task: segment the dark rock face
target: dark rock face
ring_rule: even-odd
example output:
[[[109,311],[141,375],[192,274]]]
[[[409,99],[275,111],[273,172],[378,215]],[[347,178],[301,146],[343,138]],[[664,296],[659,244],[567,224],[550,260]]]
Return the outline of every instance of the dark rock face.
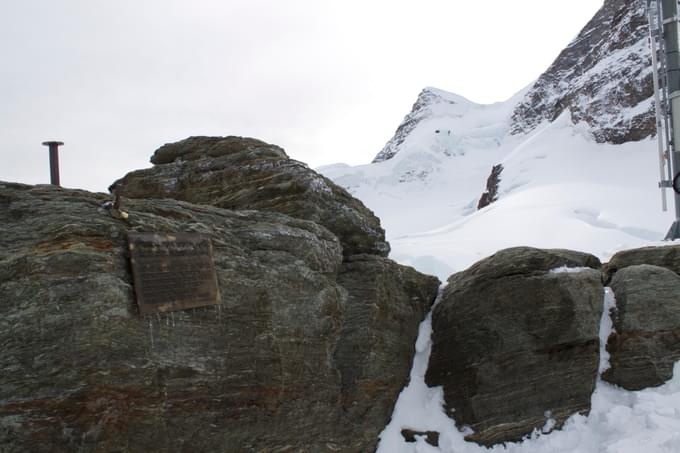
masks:
[[[651,100],[653,89],[650,52],[647,40],[648,30],[644,2],[624,0],[606,0],[600,10],[538,80],[516,107],[512,119],[511,134],[528,133],[543,121],[553,121],[564,112],[568,112],[573,123],[584,122],[588,124],[591,132],[597,141],[617,144],[632,141],[637,141],[655,134],[654,110]],[[629,113],[632,108],[637,111],[633,115]]]
[[[482,194],[478,203],[477,209],[479,210],[489,205],[497,200],[498,196],[498,190],[500,182],[500,176],[503,170],[502,164],[498,164],[493,166],[490,174],[487,180],[486,187],[486,191]]]
[[[607,349],[610,354],[610,368],[603,373],[603,379],[629,390],[638,390],[661,385],[672,377],[674,363],[680,359],[680,280],[680,276],[674,272],[663,267],[645,264],[628,266],[618,271],[612,278],[611,285],[617,301],[613,317],[614,331],[610,336],[607,343]],[[647,250],[641,253],[648,255],[651,251]]]
[[[125,197],[140,198],[169,198],[230,209],[252,209],[278,212],[294,217],[313,221],[326,227],[340,239],[345,256],[364,253],[387,256],[389,249],[379,219],[358,200],[328,179],[311,170],[304,164],[288,158],[283,149],[255,139],[232,137],[193,137],[160,147],[151,158],[154,168],[134,171],[117,181]]]
[[[440,433],[435,431],[427,431],[423,432],[421,431],[416,431],[409,429],[404,429],[400,432],[405,441],[409,443],[416,443],[416,436],[420,436],[424,437],[426,442],[431,445],[437,447],[439,446],[439,441]]]
[[[378,398],[363,388],[395,389],[405,382],[410,365],[417,326],[435,296],[437,282],[377,256],[371,257],[361,272],[343,263],[342,246],[334,234],[318,224],[273,212],[235,211],[171,200],[126,199],[129,222],[117,221],[98,206],[106,197],[81,191],[0,183],[0,345],[0,449],[3,453],[36,452],[168,452],[249,451],[342,452],[372,451],[392,409],[394,399]],[[222,295],[222,309],[196,309],[158,318],[141,318],[136,312],[127,255],[127,231],[200,232],[211,238],[218,281]],[[384,340],[371,345],[369,359],[364,349],[342,350],[342,342],[351,335],[355,321]],[[380,306],[380,315],[355,316],[357,303]],[[348,415],[345,406],[367,408],[368,416],[357,410]],[[353,272],[363,273],[362,281],[342,277]],[[347,364],[361,364],[361,374]]]
[[[411,357],[414,353],[414,340],[417,336],[419,325],[411,321],[415,319],[424,319],[430,307],[422,304],[423,300],[433,300],[440,282],[434,277],[425,277],[411,268],[405,267],[380,257],[368,255],[358,255],[345,262],[337,280],[342,287],[350,289],[346,311],[347,322],[343,325],[338,346],[335,353],[335,359],[342,375],[343,408],[350,419],[370,420],[377,425],[390,418],[393,404],[407,382],[411,366],[411,360],[394,361],[392,357],[382,352],[388,350],[400,357]]]
[[[405,116],[395,132],[394,136],[389,140],[381,151],[377,154],[372,163],[377,163],[391,159],[394,155],[398,153],[400,145],[405,141],[408,136],[422,120],[428,117],[431,113],[432,108],[438,104],[454,104],[453,101],[445,99],[441,96],[430,89],[426,88],[422,90],[412,108],[411,112]]]
[[[429,386],[443,385],[446,408],[459,425],[469,425],[475,432],[467,438],[487,446],[506,441],[515,441],[545,425],[547,418],[553,418],[559,427],[571,414],[589,412],[591,394],[595,386],[599,357],[599,323],[602,310],[603,292],[598,259],[592,255],[562,250],[543,250],[521,247],[501,251],[450,278],[441,303],[433,312],[432,351],[426,377]],[[548,272],[562,266],[588,268],[575,272]]]

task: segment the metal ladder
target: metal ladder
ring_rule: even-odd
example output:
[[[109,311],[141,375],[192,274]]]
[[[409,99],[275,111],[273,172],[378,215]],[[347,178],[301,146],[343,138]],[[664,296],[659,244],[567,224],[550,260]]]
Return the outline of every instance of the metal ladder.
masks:
[[[655,0],[648,1],[648,9],[649,37],[651,52],[653,72],[654,97],[660,177],[659,187],[661,188],[663,211],[667,211],[667,198],[665,189],[672,186],[672,173],[669,160],[671,149],[670,108],[668,97],[665,46],[663,36],[661,3]]]
[[[667,204],[666,188],[674,189],[676,219],[666,235],[666,240],[680,239],[680,72],[680,42],[677,31],[680,29],[679,0],[647,0],[647,14],[649,26],[649,39],[652,59],[655,113],[656,122],[660,179],[659,186],[661,190],[663,211],[667,211]]]

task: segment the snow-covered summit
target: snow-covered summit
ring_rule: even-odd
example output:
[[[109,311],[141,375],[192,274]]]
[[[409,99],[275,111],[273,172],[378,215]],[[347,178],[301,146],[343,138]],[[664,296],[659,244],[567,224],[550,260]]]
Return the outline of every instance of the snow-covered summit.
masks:
[[[372,163],[379,163],[390,159],[403,150],[408,149],[429,147],[432,151],[448,155],[456,154],[456,150],[464,150],[471,141],[482,139],[491,139],[497,143],[509,131],[511,110],[520,98],[520,94],[505,102],[488,105],[477,104],[462,96],[432,87],[427,87],[421,91],[409,114],[407,114],[393,136],[376,156]]]

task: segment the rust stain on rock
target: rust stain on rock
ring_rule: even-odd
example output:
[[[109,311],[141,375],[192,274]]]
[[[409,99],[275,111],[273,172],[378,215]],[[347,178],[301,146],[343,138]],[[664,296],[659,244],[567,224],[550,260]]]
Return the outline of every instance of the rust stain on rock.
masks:
[[[35,247],[36,252],[48,254],[65,251],[77,246],[84,246],[98,251],[107,252],[113,251],[114,243],[110,240],[97,237],[81,237],[79,238],[71,238],[54,241],[45,241],[38,243]]]

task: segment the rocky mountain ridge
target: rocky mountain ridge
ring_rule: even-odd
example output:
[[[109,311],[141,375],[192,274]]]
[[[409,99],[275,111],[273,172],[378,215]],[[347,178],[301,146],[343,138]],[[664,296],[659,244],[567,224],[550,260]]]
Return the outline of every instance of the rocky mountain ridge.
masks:
[[[573,40],[558,56],[550,66],[531,86],[504,102],[509,104],[506,134],[517,135],[530,133],[543,123],[555,121],[561,114],[566,113],[574,124],[584,122],[597,142],[615,144],[641,140],[655,134],[654,113],[651,100],[653,93],[652,74],[645,3],[628,0],[606,0],[602,7]],[[380,152],[374,157],[373,164],[390,159],[402,150],[402,145],[418,125],[441,114],[449,106],[460,102],[472,104],[460,96],[437,89],[427,87],[420,93],[412,109]]]
[[[511,134],[529,133],[542,122],[553,121],[560,115],[566,112],[574,124],[584,121],[596,141],[616,144],[640,140],[655,134],[654,112],[651,100],[653,93],[651,54],[648,41],[649,30],[647,22],[645,2],[626,0],[606,0],[603,6],[545,72],[539,78],[515,108],[512,117]]]

